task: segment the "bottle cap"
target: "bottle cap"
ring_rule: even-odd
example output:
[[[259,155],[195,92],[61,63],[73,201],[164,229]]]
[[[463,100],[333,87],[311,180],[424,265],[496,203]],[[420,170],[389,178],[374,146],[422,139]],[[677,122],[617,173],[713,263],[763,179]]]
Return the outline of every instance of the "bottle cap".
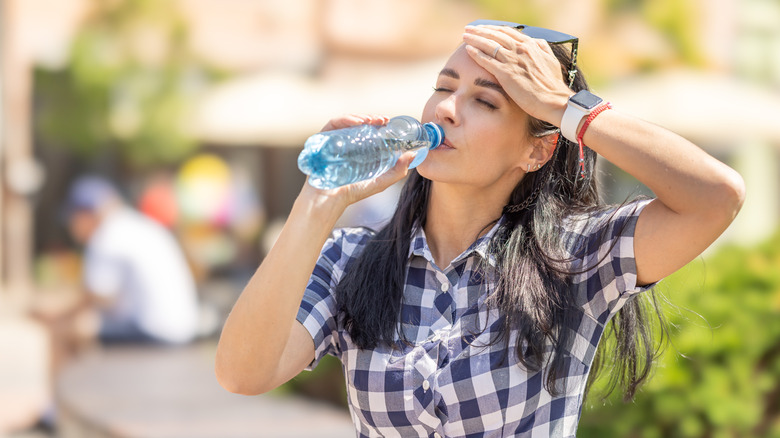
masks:
[[[430,150],[434,149],[442,143],[444,139],[444,133],[442,128],[438,125],[434,123],[430,122],[423,125],[427,132],[431,142]]]
[[[430,150],[434,149],[440,145],[444,138],[443,128],[431,122],[423,124],[423,126],[428,136],[431,143],[428,149],[421,149],[417,152],[413,161],[409,164],[409,169],[415,168],[425,160]]]

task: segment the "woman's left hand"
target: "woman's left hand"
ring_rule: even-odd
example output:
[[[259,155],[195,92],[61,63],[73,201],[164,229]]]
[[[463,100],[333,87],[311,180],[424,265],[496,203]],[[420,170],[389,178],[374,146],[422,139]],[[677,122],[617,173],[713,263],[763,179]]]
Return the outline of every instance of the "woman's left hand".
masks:
[[[546,121],[559,127],[569,97],[574,93],[565,85],[560,64],[546,41],[532,38],[511,27],[503,26],[467,26],[463,37],[467,51],[474,61],[494,76],[507,94],[527,113],[533,117]]]

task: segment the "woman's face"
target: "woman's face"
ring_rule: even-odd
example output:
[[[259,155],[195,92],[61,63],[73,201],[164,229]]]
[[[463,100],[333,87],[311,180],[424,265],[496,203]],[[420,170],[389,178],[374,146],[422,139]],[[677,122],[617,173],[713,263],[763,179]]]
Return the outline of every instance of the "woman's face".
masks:
[[[417,169],[421,175],[433,181],[439,182],[471,185],[477,188],[485,188],[500,184],[513,188],[523,177],[532,148],[527,131],[528,115],[507,96],[494,76],[475,63],[461,45],[452,55],[438,76],[433,94],[425,106],[422,118],[424,122],[432,121],[442,126],[445,133],[445,140],[443,144],[430,152],[429,156]]]

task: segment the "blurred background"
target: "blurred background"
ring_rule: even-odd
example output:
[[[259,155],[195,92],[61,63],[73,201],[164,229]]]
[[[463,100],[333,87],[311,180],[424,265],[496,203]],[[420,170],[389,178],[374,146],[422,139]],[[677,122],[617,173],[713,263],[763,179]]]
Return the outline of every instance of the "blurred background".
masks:
[[[327,361],[274,393],[258,397],[232,396],[218,388],[211,370],[218,331],[238,294],[272,244],[305,178],[295,165],[304,140],[336,115],[352,112],[419,116],[440,68],[459,42],[463,26],[476,18],[496,18],[556,29],[580,37],[580,65],[595,92],[623,110],[679,133],[738,170],[746,180],[749,196],[737,220],[710,250],[657,288],[672,326],[671,340],[650,384],[630,403],[598,396],[599,383],[584,407],[579,433],[583,437],[780,437],[780,154],[780,1],[769,0],[293,0],[0,0],[0,437],[153,437],[352,436],[338,362]],[[109,349],[87,336],[70,337],[56,322],[82,297],[82,249],[68,233],[62,206],[71,183],[84,174],[102,175],[118,187],[128,205],[165,227],[181,247],[196,282],[200,313],[197,341],[180,347],[139,346]],[[377,225],[390,215],[397,191],[392,189],[351,208],[340,223]],[[629,176],[603,162],[599,176],[606,200],[617,202],[648,191]],[[89,332],[89,322],[81,322],[77,333]]]

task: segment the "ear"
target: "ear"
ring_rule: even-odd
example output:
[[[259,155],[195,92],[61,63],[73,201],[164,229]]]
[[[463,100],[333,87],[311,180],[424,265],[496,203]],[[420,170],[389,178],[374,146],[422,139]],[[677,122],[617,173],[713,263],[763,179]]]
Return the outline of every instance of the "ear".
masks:
[[[538,138],[534,138],[532,142],[533,146],[529,159],[530,169],[536,169],[540,168],[549,161],[552,157],[560,135],[559,133],[554,133]]]

